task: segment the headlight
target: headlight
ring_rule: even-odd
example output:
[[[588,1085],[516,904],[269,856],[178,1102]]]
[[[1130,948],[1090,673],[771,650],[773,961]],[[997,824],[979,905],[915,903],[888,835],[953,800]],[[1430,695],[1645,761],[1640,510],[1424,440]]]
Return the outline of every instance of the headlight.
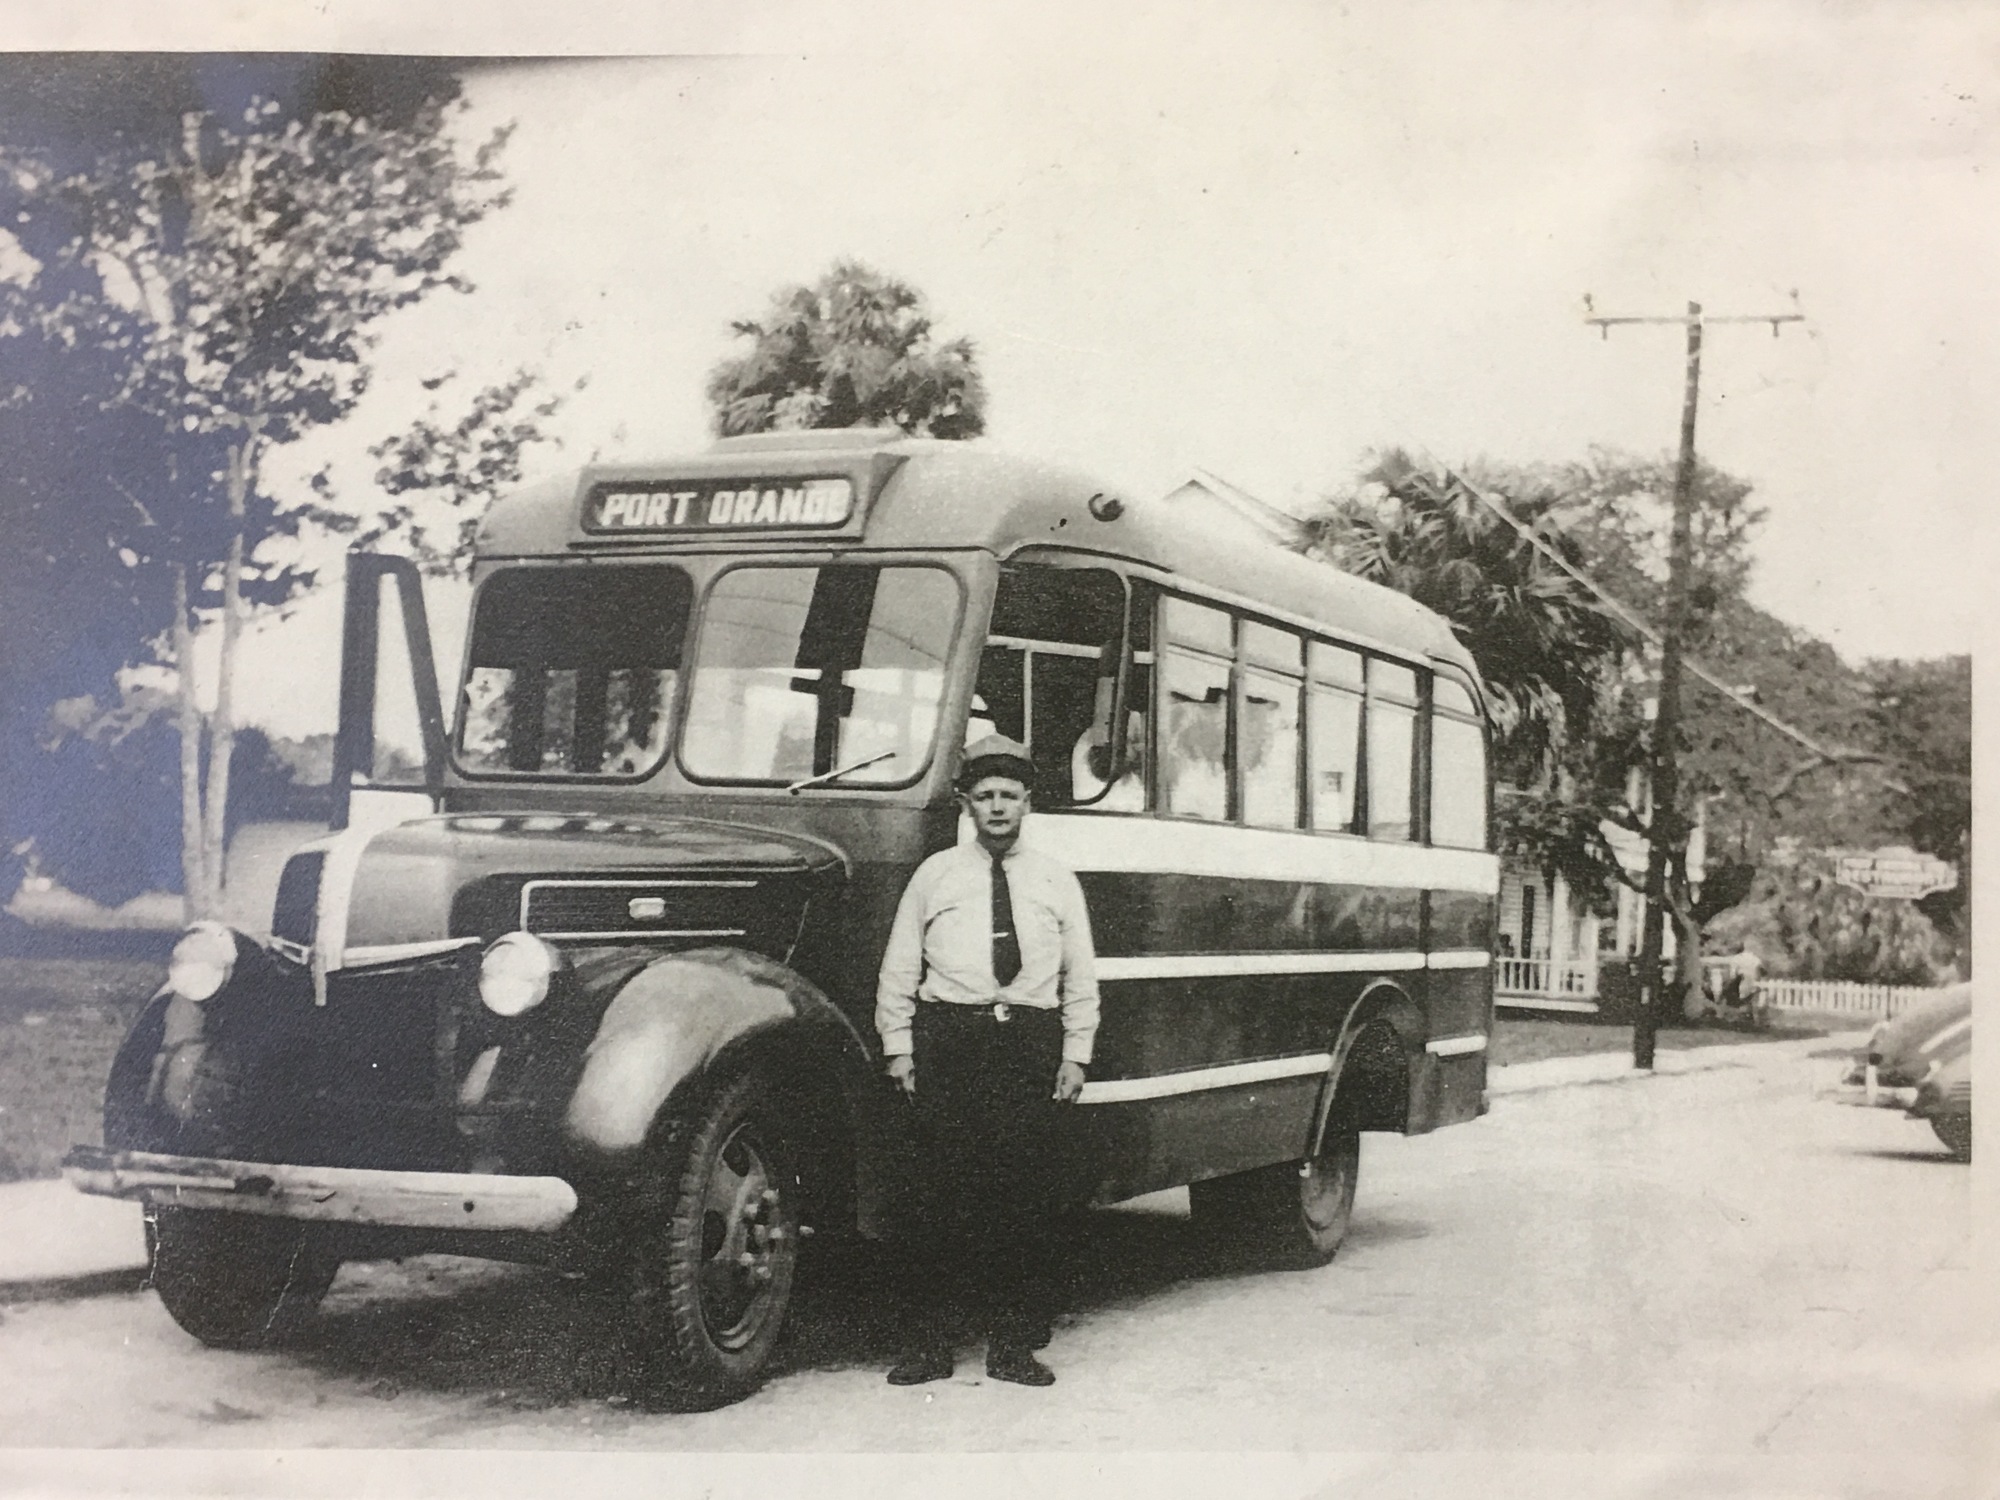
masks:
[[[479,988],[480,1000],[497,1015],[510,1017],[522,1014],[541,1003],[548,993],[552,975],[560,965],[559,955],[546,943],[529,933],[516,931],[503,935],[488,948],[482,959]]]
[[[166,986],[176,994],[194,1002],[205,1002],[219,992],[229,980],[238,956],[235,934],[224,924],[209,919],[193,923],[176,943],[171,955]]]

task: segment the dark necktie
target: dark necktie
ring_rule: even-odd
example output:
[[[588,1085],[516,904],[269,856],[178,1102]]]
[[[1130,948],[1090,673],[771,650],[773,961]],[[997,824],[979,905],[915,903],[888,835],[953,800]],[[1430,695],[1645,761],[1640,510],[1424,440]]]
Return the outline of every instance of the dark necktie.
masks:
[[[1001,854],[992,855],[992,967],[997,984],[1004,987],[1019,974],[1021,967],[1021,953],[1015,926],[1008,881]]]

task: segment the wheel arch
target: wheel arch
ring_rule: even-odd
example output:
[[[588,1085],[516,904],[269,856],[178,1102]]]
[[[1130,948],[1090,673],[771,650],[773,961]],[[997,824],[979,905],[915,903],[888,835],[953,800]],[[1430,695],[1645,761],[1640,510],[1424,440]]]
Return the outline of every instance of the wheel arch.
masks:
[[[1427,1023],[1421,1006],[1397,981],[1378,976],[1365,985],[1347,1013],[1331,1050],[1331,1059],[1315,1109],[1306,1155],[1315,1157],[1322,1148],[1336,1096],[1346,1089],[1357,1089],[1361,1129],[1405,1131],[1407,1125],[1411,1095],[1411,1071],[1424,1043]]]
[[[801,1113],[794,1127],[809,1200],[821,1217],[852,1213],[857,1142],[868,1135],[870,1054],[856,1027],[818,987],[785,965],[744,950],[716,948],[665,955],[626,976],[605,1010],[564,1113],[563,1131],[570,1154],[593,1167],[627,1161],[696,1114],[713,1092],[751,1069],[762,1068],[789,1108]]]

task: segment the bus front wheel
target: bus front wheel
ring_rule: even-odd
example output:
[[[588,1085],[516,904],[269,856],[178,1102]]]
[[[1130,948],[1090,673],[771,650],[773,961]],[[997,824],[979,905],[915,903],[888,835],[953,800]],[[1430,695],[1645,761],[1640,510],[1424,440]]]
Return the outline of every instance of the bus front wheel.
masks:
[[[799,1241],[799,1189],[773,1092],[754,1070],[715,1092],[683,1141],[659,1162],[667,1202],[638,1240],[634,1302],[645,1347],[641,1394],[653,1404],[679,1410],[706,1410],[747,1396],[761,1381],[788,1312]]]
[[[341,1263],[318,1244],[310,1230],[290,1220],[248,1214],[162,1207],[148,1214],[146,1224],[153,1287],[175,1322],[203,1343],[216,1348],[257,1349],[278,1345],[299,1332],[330,1287]]]
[[[1280,1266],[1307,1268],[1327,1264],[1338,1251],[1351,1222],[1359,1165],[1359,1128],[1352,1124],[1333,1121],[1318,1156],[1191,1184],[1190,1203],[1195,1226],[1216,1248]]]

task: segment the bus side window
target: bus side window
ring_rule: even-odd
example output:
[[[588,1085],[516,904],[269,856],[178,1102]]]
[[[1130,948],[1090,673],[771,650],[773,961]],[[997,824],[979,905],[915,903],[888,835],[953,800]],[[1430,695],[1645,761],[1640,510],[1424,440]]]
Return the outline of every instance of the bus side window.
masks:
[[[1238,756],[1242,777],[1241,790],[1243,821],[1252,826],[1287,829],[1300,827],[1300,794],[1301,706],[1304,671],[1303,643],[1297,634],[1245,619],[1238,628],[1243,664]]]
[[[1367,780],[1367,832],[1372,839],[1409,842],[1415,835],[1415,771],[1418,680],[1414,669],[1379,658],[1368,661],[1368,686],[1366,728]]]
[[[1228,765],[1231,675],[1234,652],[1231,617],[1223,611],[1169,596],[1163,607],[1164,645],[1160,662],[1163,718],[1159,728],[1163,809],[1172,815],[1224,822],[1230,817]]]
[[[1470,693],[1459,683],[1441,674],[1434,675],[1431,753],[1431,842],[1436,845],[1483,850],[1487,844],[1487,789],[1484,737]]]
[[[1308,789],[1311,826],[1319,830],[1354,832],[1357,811],[1364,679],[1362,658],[1358,652],[1316,641],[1310,644],[1310,675],[1308,725],[1309,761]]]
[[[995,729],[1028,745],[1036,765],[1035,805],[1049,810],[1075,805],[1105,791],[1078,763],[1088,761],[1090,749],[1108,741],[1111,699],[1123,643],[1124,581],[1110,571],[1013,562],[1003,566],[967,731],[968,741]]]

